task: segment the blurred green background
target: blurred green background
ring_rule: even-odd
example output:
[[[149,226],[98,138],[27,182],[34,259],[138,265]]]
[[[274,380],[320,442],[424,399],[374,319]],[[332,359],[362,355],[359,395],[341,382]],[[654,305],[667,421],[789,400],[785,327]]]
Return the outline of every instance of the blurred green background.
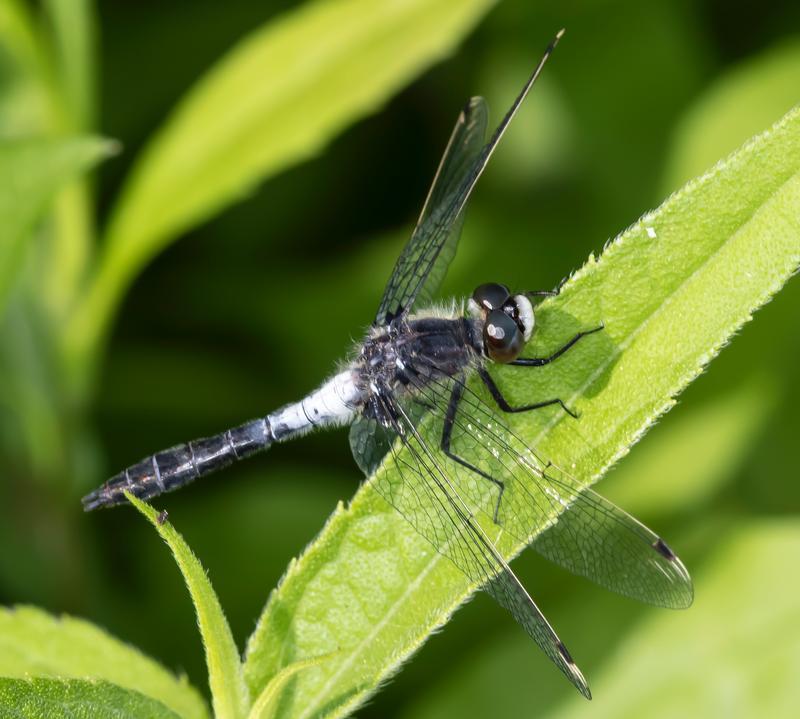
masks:
[[[456,115],[468,96],[483,94],[497,121],[555,31],[564,25],[568,32],[478,187],[443,294],[463,295],[480,282],[495,280],[520,288],[551,288],[624,227],[800,101],[800,5],[789,0],[767,4],[614,0],[552,3],[505,0],[490,10],[446,60],[429,67],[374,114],[347,127],[316,156],[272,177],[245,198],[181,237],[145,268],[125,297],[89,387],[75,393],[60,385],[44,300],[31,290],[55,219],[43,223],[2,319],[0,397],[0,603],[27,603],[88,618],[205,686],[205,669],[190,601],[171,557],[139,515],[125,510],[83,515],[79,497],[110,474],[156,449],[224,429],[299,397],[322,380],[372,318],[384,283],[416,216]],[[593,686],[596,702],[584,705],[504,612],[479,594],[358,714],[385,717],[484,716],[793,716],[800,701],[800,494],[796,457],[800,428],[799,337],[800,285],[795,279],[744,330],[598,489],[665,536],[695,577],[697,602],[687,613],[639,607],[523,554],[513,565],[570,647]],[[348,499],[361,479],[339,430],[281,447],[159,502],[207,567],[241,647],[287,563],[313,538],[339,499]],[[294,7],[288,2],[149,1],[84,3],[97,32],[95,128],[125,147],[95,174],[96,220],[101,227],[138,152],[186,90],[247,33]],[[18,65],[0,3],[0,130],[6,139],[34,133],[25,73]]]

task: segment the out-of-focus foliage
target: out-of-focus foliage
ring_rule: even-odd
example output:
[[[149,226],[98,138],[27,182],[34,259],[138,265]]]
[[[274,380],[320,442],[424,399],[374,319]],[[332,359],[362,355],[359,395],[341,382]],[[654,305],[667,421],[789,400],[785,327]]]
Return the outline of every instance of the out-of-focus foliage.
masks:
[[[415,216],[455,115],[469,94],[485,94],[495,117],[507,105],[547,38],[564,25],[568,34],[477,190],[445,292],[462,296],[480,281],[501,280],[517,287],[550,287],[624,225],[798,103],[795,68],[800,9],[788,0],[733,9],[729,4],[619,1],[562,5],[507,0],[493,9],[452,56],[402,92],[412,74],[376,90],[374,103],[348,115],[347,124],[395,94],[383,112],[352,126],[312,160],[274,176],[249,199],[191,230],[137,277],[119,310],[103,359],[66,350],[62,341],[96,271],[99,243],[127,173],[179,100],[242,40],[295,4],[182,0],[165,4],[0,0],[0,130],[3,140],[40,139],[59,142],[76,134],[118,138],[127,150],[91,180],[66,187],[29,239],[0,329],[0,600],[86,616],[170,666],[185,668],[197,687],[206,683],[195,621],[171,559],[134,511],[82,516],[77,498],[110,472],[155,449],[230,426],[300,396],[324,376],[370,319],[391,265]],[[699,597],[724,574],[739,578],[759,606],[711,606],[666,618],[521,557],[514,563],[610,706],[623,708],[633,670],[616,659],[635,655],[641,691],[658,691],[661,661],[689,642],[685,657],[703,658],[698,634],[713,637],[739,619],[764,620],[759,653],[732,642],[726,655],[732,668],[756,679],[767,655],[788,661],[800,651],[800,642],[775,621],[793,606],[779,603],[797,542],[764,518],[781,514],[790,523],[800,509],[796,465],[800,348],[796,327],[800,289],[794,280],[722,354],[619,469],[619,496],[670,540],[696,575]],[[341,432],[281,448],[163,501],[212,576],[239,646],[289,561],[309,542],[340,499],[352,496],[359,479]],[[415,716],[424,699],[436,695],[437,715],[533,716],[568,710],[572,692],[492,603],[480,597],[460,612],[361,713],[365,716]],[[776,715],[800,702],[797,685],[779,672],[748,686],[754,711]],[[722,716],[728,711],[708,664],[685,661],[693,680],[685,708]],[[416,75],[468,31],[466,22],[443,27],[442,44],[415,68]],[[776,558],[777,571],[756,572],[737,537]],[[663,436],[684,451],[652,448],[657,471],[635,461]],[[424,51],[409,27],[406,36],[399,64]],[[640,645],[636,636],[663,621],[676,629]],[[453,7],[466,18],[464,3],[418,3],[433,9]],[[598,488],[615,497],[614,474]],[[79,690],[61,685],[46,695]],[[636,481],[623,477],[630,462]]]
[[[68,331],[67,342],[77,344],[78,358],[94,348],[129,281],[152,256],[180,234],[245,195],[260,181],[314,154],[336,133],[375,108],[432,62],[446,53],[496,0],[469,0],[455,4],[446,0],[408,0],[397,3],[376,3],[371,0],[314,1],[250,33],[191,90],[142,153],[111,214],[97,273]]]
[[[755,521],[728,533],[724,546],[713,552],[698,579],[704,586],[689,617],[666,614],[648,617],[616,650],[602,670],[597,684],[606,699],[601,709],[587,712],[587,707],[571,701],[568,709],[554,713],[553,717],[640,717],[646,715],[657,719],[687,715],[745,717],[759,716],[790,717],[797,709],[791,689],[800,671],[800,606],[795,598],[800,590],[800,576],[786,569],[787,558],[800,556],[800,526],[796,520]],[[661,656],[657,673],[647,664],[656,646]],[[774,596],[774,588],[780,585],[783,589]],[[762,658],[754,664],[752,655]]]
[[[594,716],[609,717],[675,717],[687,715],[745,717],[760,715],[791,717],[795,711],[793,687],[800,665],[798,626],[800,608],[791,595],[798,591],[798,576],[786,572],[786,559],[800,553],[800,528],[795,519],[787,520],[757,520],[721,533],[722,545],[713,549],[695,580],[701,591],[689,613],[639,613],[592,636],[591,623],[601,621],[609,608],[607,601],[583,610],[573,601],[554,612],[556,620],[575,613],[592,614],[576,628],[588,631],[587,641],[597,667],[594,691],[601,700],[588,705],[578,697],[562,696],[560,700],[539,682],[527,682],[526,657],[530,649],[522,639],[505,633],[488,643],[484,652],[446,682],[410,704],[404,716],[420,719],[454,715],[481,715],[494,709],[508,715],[524,702],[538,706],[537,716],[558,719]],[[483,682],[501,681],[502,677],[520,688],[515,698],[482,693]],[[610,631],[620,633],[608,646],[603,644]],[[777,585],[787,589],[776,597],[770,597]],[[761,657],[761,661],[753,663],[753,653]]]
[[[4,309],[5,301],[13,280],[19,275],[19,265],[24,255],[26,242],[32,241],[34,225],[52,198],[57,189],[108,154],[113,147],[110,143],[94,138],[76,138],[63,140],[31,139],[0,141],[0,186],[2,190],[0,197],[0,224],[3,228],[3,240],[0,246],[0,312]]]

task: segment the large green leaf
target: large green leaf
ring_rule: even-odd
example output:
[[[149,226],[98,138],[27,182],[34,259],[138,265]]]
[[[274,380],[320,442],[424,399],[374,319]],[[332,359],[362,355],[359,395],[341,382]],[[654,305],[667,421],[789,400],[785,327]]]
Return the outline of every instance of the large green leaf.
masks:
[[[106,681],[124,688],[137,691],[159,701],[185,719],[202,719],[209,716],[205,704],[197,691],[182,677],[176,677],[159,664],[90,623],[70,617],[56,618],[34,607],[19,607],[12,609],[0,609],[0,676],[12,678],[40,677],[87,678]]]
[[[3,307],[20,262],[26,242],[37,220],[45,210],[55,191],[68,181],[114,152],[116,145],[104,139],[91,137],[77,137],[57,140],[37,139],[0,142],[0,226],[2,230],[2,240],[0,244],[0,312]]]
[[[106,682],[75,680],[35,679],[31,680],[0,678],[0,716],[18,719],[180,719],[181,715],[177,714],[157,701],[143,695]]]
[[[144,151],[123,191],[109,221],[99,272],[71,329],[70,341],[80,349],[93,343],[104,330],[121,294],[138,271],[173,238],[250,192],[259,181],[313,155],[338,132],[375,109],[432,63],[446,55],[496,0],[397,0],[377,3],[370,0],[322,0],[305,5],[277,20],[268,23],[243,40],[192,89]]]
[[[528,352],[539,356],[559,346],[579,328],[591,327],[603,319],[606,331],[582,342],[557,363],[536,371],[503,366],[494,375],[513,404],[557,395],[582,413],[578,422],[555,410],[511,416],[509,424],[547,457],[567,468],[586,485],[593,482],[633,444],[741,326],[783,285],[800,263],[800,110],[796,110],[634,224],[571,278],[559,297],[542,304],[538,335]],[[340,507],[302,558],[291,564],[280,587],[273,593],[249,645],[245,671],[253,694],[286,664],[328,651],[339,651],[329,662],[303,673],[284,697],[283,716],[315,716],[324,710],[339,715],[360,702],[441,624],[475,587],[385,504],[368,481],[346,509]],[[498,545],[506,556],[513,556],[522,546],[503,536]],[[377,473],[392,473],[392,466],[383,466]]]
[[[230,628],[211,584],[202,566],[180,535],[165,518],[160,515],[151,507],[131,495],[126,495],[136,508],[148,519],[168,545],[182,573],[194,604],[206,657],[215,719],[245,719],[249,711],[250,701],[244,681],[240,658]]]

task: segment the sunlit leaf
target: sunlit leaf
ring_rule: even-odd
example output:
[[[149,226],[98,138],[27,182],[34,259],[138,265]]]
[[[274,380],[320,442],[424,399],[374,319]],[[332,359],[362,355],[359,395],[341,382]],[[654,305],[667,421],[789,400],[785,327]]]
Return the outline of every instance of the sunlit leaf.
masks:
[[[12,678],[45,677],[74,678],[88,678],[105,681],[146,695],[158,701],[186,719],[201,719],[209,715],[201,696],[187,681],[185,677],[176,677],[153,660],[86,621],[70,617],[54,617],[39,609],[31,607],[18,607],[11,609],[0,609],[0,676]]]
[[[239,654],[226,619],[212,586],[202,566],[180,535],[165,518],[148,505],[126,493],[127,498],[150,522],[169,547],[182,573],[196,610],[198,623],[206,656],[215,719],[244,719],[247,715],[250,703],[247,689],[244,682]]]
[[[319,664],[327,660],[328,654],[320,657],[298,661],[284,668],[275,675],[265,687],[254,703],[248,719],[270,719],[277,715],[281,693],[292,678],[302,671]]]
[[[56,56],[54,66],[58,75],[70,126],[77,131],[91,130],[94,109],[94,87],[95,79],[94,54],[96,41],[93,12],[95,3],[91,0],[47,0],[44,4],[51,27]]]
[[[54,107],[51,87],[44,78],[46,64],[44,44],[27,3],[22,0],[0,0],[0,90],[0,132],[5,137],[19,137],[40,131],[49,126]]]
[[[259,181],[313,155],[341,130],[377,108],[428,66],[445,56],[496,0],[403,0],[377,3],[370,0],[324,0],[306,4],[275,21],[271,21],[244,39],[190,91],[141,155],[112,214],[105,239],[105,253],[96,278],[70,330],[70,339],[79,349],[91,344],[102,333],[120,296],[140,268],[175,237],[251,191]]]
[[[768,301],[800,264],[800,109],[795,111],[634,224],[570,280],[559,297],[541,305],[540,333],[528,351],[538,356],[558,347],[577,330],[605,322],[605,331],[584,341],[558,362],[536,371],[502,366],[494,373],[511,403],[557,396],[582,414],[577,422],[555,410],[510,417],[509,424],[535,447],[587,484],[595,481],[636,442],[659,415],[673,407],[676,395],[694,378],[760,305]],[[340,650],[335,659],[298,676],[285,716],[310,716],[324,708],[337,716],[357,705],[440,625],[475,587],[385,505],[368,482],[347,509],[340,508],[302,558],[291,565],[279,589],[272,596],[249,644],[245,674],[254,693],[284,665],[327,651]],[[508,557],[522,548],[504,536],[498,545]],[[387,465],[377,472],[393,472]]]
[[[156,700],[107,682],[79,680],[34,679],[29,680],[0,678],[0,715],[17,719],[180,719],[181,715],[175,713]]]

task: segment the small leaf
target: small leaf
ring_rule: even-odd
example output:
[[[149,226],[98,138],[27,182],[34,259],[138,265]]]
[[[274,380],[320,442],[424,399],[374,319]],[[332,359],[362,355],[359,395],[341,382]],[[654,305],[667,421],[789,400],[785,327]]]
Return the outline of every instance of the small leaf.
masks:
[[[279,671],[266,686],[254,703],[248,719],[270,719],[276,715],[278,704],[282,691],[293,677],[300,672],[319,665],[333,655],[325,655],[293,663]]]
[[[634,224],[572,277],[558,297],[541,304],[539,332],[528,352],[540,357],[559,347],[577,331],[605,322],[605,331],[583,341],[557,362],[540,369],[493,367],[492,372],[512,405],[556,396],[582,414],[577,422],[556,410],[508,416],[512,431],[588,485],[594,482],[636,442],[657,417],[674,406],[676,395],[694,378],[759,306],[767,302],[800,265],[800,110],[796,109],[727,159],[668,199],[663,205]],[[251,692],[257,694],[269,678],[290,662],[338,649],[338,655],[317,669],[298,676],[284,715],[308,718],[324,710],[337,717],[358,704],[454,612],[475,587],[382,501],[368,481],[345,510],[339,508],[301,559],[291,564],[283,581],[269,601],[248,646],[245,670]],[[506,536],[497,545],[508,558],[523,548]],[[394,472],[386,464],[378,472]]]
[[[56,191],[69,180],[75,177],[115,151],[116,144],[105,139],[92,137],[77,137],[57,140],[31,139],[0,142],[0,226],[3,230],[0,245],[0,312],[3,307],[23,254],[24,248],[36,222],[41,216]]]
[[[215,719],[245,719],[249,708],[249,695],[244,680],[238,651],[229,626],[212,586],[202,566],[181,536],[165,518],[151,507],[127,492],[126,497],[150,522],[168,545],[182,573],[194,604],[206,656]]]
[[[17,607],[12,609],[0,608],[0,676],[19,678],[34,676],[47,676],[65,678],[88,678],[106,681],[127,689],[135,690],[157,700],[185,719],[203,719],[208,713],[203,699],[184,677],[177,678],[156,662],[86,621],[70,617],[54,617],[35,607]]]
[[[70,342],[80,350],[100,338],[122,293],[141,267],[178,235],[249,193],[258,182],[316,154],[334,135],[375,109],[430,65],[446,55],[497,0],[403,0],[386,3],[372,0],[325,0],[305,4],[277,20],[269,22],[244,39],[190,91],[144,151],[123,190],[109,223],[100,270],[72,327]]]
[[[29,680],[0,678],[0,716],[16,719],[181,719],[181,715],[175,713],[156,700],[107,682],[76,680],[35,679]]]

